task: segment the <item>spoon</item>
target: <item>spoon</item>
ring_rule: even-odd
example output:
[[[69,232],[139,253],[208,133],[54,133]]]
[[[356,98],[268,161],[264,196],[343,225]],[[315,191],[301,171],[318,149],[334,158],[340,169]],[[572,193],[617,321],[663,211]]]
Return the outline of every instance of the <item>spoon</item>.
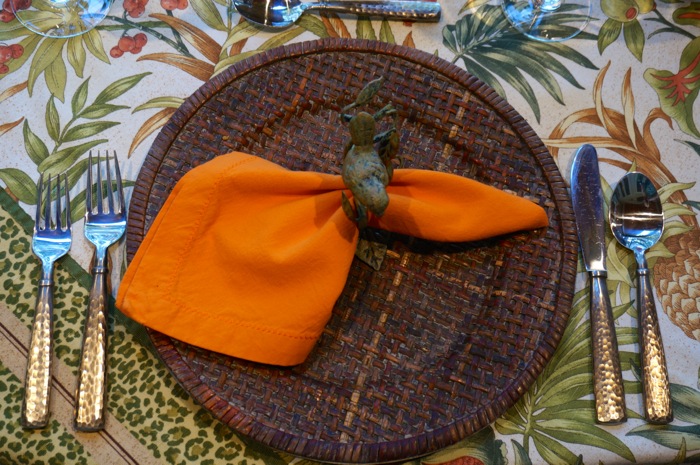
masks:
[[[440,20],[441,10],[440,4],[436,2],[422,1],[322,1],[303,3],[299,0],[232,0],[238,13],[249,21],[255,24],[272,28],[284,28],[290,26],[301,17],[304,12],[308,10],[330,11],[338,13],[348,13],[358,15],[365,15],[380,16],[388,19],[433,22]]]
[[[624,176],[619,182],[613,192],[609,213],[610,224],[613,234],[619,243],[634,252],[638,267],[638,278],[637,295],[639,338],[641,354],[644,410],[647,421],[656,424],[666,424],[673,420],[669,381],[664,351],[645,252],[659,240],[663,231],[664,219],[660,198],[653,184],[644,174],[632,172]]]

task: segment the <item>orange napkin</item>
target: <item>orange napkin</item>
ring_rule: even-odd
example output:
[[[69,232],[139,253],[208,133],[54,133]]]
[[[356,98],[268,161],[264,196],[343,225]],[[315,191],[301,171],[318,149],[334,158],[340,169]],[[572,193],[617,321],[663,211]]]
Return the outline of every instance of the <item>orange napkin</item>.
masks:
[[[192,345],[252,361],[287,366],[303,362],[318,339],[345,284],[358,239],[358,230],[341,209],[341,190],[350,196],[339,175],[292,171],[260,158],[236,152],[218,157],[188,172],[175,186],[129,266],[118,290],[117,305],[122,312],[140,323]],[[388,191],[391,199],[383,217],[370,219],[370,226],[436,241],[471,241],[549,224],[544,210],[531,202],[458,175],[422,170],[396,169]]]

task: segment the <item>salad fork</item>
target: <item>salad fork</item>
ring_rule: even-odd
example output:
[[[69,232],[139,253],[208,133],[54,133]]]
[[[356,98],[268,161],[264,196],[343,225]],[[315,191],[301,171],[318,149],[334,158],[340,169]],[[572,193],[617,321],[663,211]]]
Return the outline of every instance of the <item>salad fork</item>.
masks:
[[[65,221],[62,220],[62,213],[60,175],[57,177],[55,209],[55,215],[53,222],[51,212],[52,180],[49,174],[45,189],[42,174],[37,185],[37,204],[32,242],[32,250],[42,262],[42,274],[39,284],[25,380],[25,393],[22,406],[21,423],[24,428],[36,429],[46,427],[49,417],[53,347],[53,271],[55,261],[69,251],[72,240],[71,235],[70,202],[67,177],[64,173],[65,209]],[[43,222],[42,219],[42,198],[45,193]]]
[[[114,169],[116,184],[116,199],[113,191],[109,151],[105,157],[107,188],[105,205],[99,152],[97,158],[96,202],[93,202],[93,165],[92,152],[89,156],[86,196],[86,213],[84,231],[86,237],[96,248],[94,265],[92,269],[93,283],[91,288],[82,346],[82,352],[78,380],[74,425],[77,431],[97,431],[104,428],[105,377],[106,373],[107,335],[108,274],[107,249],[122,236],[126,228],[126,209],[120,172],[116,154],[114,152]]]

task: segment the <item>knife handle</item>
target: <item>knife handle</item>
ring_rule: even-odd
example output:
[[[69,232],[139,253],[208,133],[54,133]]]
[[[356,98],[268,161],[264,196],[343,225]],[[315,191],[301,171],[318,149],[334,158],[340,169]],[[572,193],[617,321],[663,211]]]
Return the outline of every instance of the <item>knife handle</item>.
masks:
[[[624,391],[613,315],[606,282],[607,273],[603,271],[593,272],[591,274],[591,327],[594,387],[596,415],[596,422],[603,424],[616,424],[626,421],[626,409]]]
[[[673,420],[672,405],[670,391],[670,385],[663,344],[650,279],[648,268],[638,268],[638,286],[637,290],[639,319],[638,318],[642,373],[644,410],[646,419],[650,424],[667,424]]]

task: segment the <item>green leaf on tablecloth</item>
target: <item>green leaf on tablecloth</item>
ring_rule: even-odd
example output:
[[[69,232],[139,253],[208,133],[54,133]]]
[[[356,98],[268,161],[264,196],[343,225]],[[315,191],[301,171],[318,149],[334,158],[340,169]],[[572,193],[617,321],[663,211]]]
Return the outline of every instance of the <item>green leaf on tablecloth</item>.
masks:
[[[122,105],[106,104],[95,104],[93,103],[83,110],[78,116],[82,118],[89,119],[99,119],[112,113],[116,111],[130,108],[127,106]]]
[[[363,15],[358,17],[356,25],[356,38],[360,39],[377,40],[376,34],[372,26],[372,23],[369,17]]]
[[[59,114],[55,105],[53,94],[49,99],[46,107],[45,118],[45,122],[47,130],[49,136],[53,141],[58,142],[60,137],[60,119]]]
[[[41,40],[41,36],[34,34],[30,31],[24,26],[15,18],[11,22],[5,23],[0,22],[0,41],[6,41],[14,39],[25,36],[34,36]]]
[[[64,97],[67,79],[67,73],[65,64],[62,57],[58,56],[47,69],[44,74],[45,81],[50,92],[54,96],[62,102],[66,99]]]
[[[683,440],[685,440],[687,448],[690,450],[700,449],[700,425],[685,426],[667,425],[644,425],[633,429],[626,434],[630,436],[641,436],[663,446],[676,450],[680,448]]]
[[[135,86],[146,76],[150,75],[150,72],[147,72],[122,78],[110,84],[101,92],[98,95],[94,101],[93,105],[98,104],[105,104],[117,98]]]
[[[214,68],[214,74],[211,75],[212,78],[230,66],[252,56],[262,52],[262,50],[250,50],[250,51],[237,54],[224,59],[219,61]]]
[[[675,418],[679,420],[700,425],[700,391],[694,389],[690,387],[677,384],[671,384],[671,389],[674,413]]]
[[[227,49],[239,41],[247,39],[261,32],[263,29],[247,21],[242,21],[231,29],[226,40],[222,45],[221,49]],[[302,19],[309,17],[315,18],[315,15],[303,15],[298,24],[302,24]]]
[[[446,25],[442,32],[443,44],[456,56],[452,61],[463,60],[465,69],[493,87],[501,96],[506,97],[504,89],[497,81],[502,80],[514,88],[526,100],[539,122],[540,116],[540,107],[536,94],[524,75],[529,75],[549,93],[558,103],[563,104],[562,92],[555,75],[559,75],[576,87],[581,88],[573,73],[553,55],[561,56],[589,69],[596,69],[595,65],[587,58],[564,43],[548,43],[529,40],[511,26],[503,14],[500,7],[493,5],[484,5],[475,12],[462,17],[453,25]],[[578,38],[588,40],[595,38],[592,34],[583,32]],[[575,18],[576,14],[562,15],[565,21]],[[564,31],[571,27],[562,24],[553,26]],[[575,9],[567,7],[571,12]]]
[[[28,75],[28,91],[31,97],[37,78],[50,66],[57,56],[60,56],[65,41],[61,40],[52,40],[46,39],[41,42],[33,56]]]
[[[618,21],[608,18],[602,25],[598,35],[598,45],[599,53],[602,55],[605,49],[614,42],[616,41],[622,31],[622,23]]]
[[[131,112],[133,113],[147,109],[160,108],[179,108],[183,103],[185,99],[178,97],[157,97],[150,100],[145,103],[138,106]]]
[[[623,24],[622,28],[623,30],[623,34],[627,47],[637,59],[641,62],[645,43],[645,37],[644,32],[640,23],[637,19]]]
[[[529,54],[527,48],[524,47],[516,51],[506,48],[489,53],[491,57],[514,65],[518,68],[522,69],[536,79],[549,94],[559,103],[563,105],[564,101],[560,87],[550,70],[554,70],[563,75],[570,74],[562,64],[552,60],[547,60],[542,62],[538,61],[536,56]],[[563,69],[557,69],[555,63],[559,64]]]
[[[227,31],[228,29],[224,23],[220,13],[213,0],[190,0],[193,9],[202,20],[206,24],[213,29],[221,31]]]
[[[77,125],[69,129],[62,138],[62,142],[70,142],[94,136],[110,128],[119,124],[119,122],[103,121],[96,121],[92,122]]]
[[[82,78],[87,55],[83,46],[82,38],[78,36],[67,39],[67,58],[77,77]]]
[[[573,464],[577,461],[577,456],[559,442],[535,430],[532,435],[537,451],[546,462],[550,464]]]
[[[19,169],[11,168],[0,169],[0,178],[5,184],[9,191],[22,202],[31,205],[36,204],[36,185],[32,179],[25,173]]]
[[[214,72],[211,77],[216,76],[216,75],[230,66],[251,56],[253,56],[262,52],[261,50],[253,50],[244,52],[231,56],[219,61],[214,68]]]
[[[83,179],[85,179],[85,174],[87,170],[89,163],[89,158],[84,158],[73,164],[66,172],[69,190],[75,186]],[[84,215],[81,214],[76,216],[79,218]],[[72,213],[74,214],[77,212],[72,210]]]
[[[302,15],[296,24],[300,27],[310,32],[316,36],[320,38],[326,38],[331,36],[329,33],[325,23],[316,15]]]
[[[695,124],[693,106],[700,90],[700,80],[697,75],[700,71],[700,36],[687,44],[682,53],[677,74],[667,70],[647,69],[644,74],[644,78],[657,92],[663,111],[674,119],[684,133],[700,138],[700,132]]]
[[[88,87],[90,78],[88,78],[82,82],[76,90],[71,100],[71,108],[73,115],[79,115],[83,109],[87,100],[88,92]]]
[[[524,98],[531,108],[538,122],[540,119],[540,107],[535,92],[531,86],[518,68],[510,63],[501,59],[493,59],[491,51],[483,51],[479,57],[479,62],[489,69],[495,72],[502,79],[511,86]],[[480,77],[477,73],[477,77]]]
[[[619,439],[605,429],[600,428],[589,420],[585,421],[577,421],[562,418],[554,420],[548,420],[537,422],[536,428],[543,433],[555,439],[569,443],[586,445],[604,449],[613,452],[629,461],[634,461],[634,456],[631,450]]]
[[[520,443],[514,440],[511,440],[513,447],[515,458],[514,465],[532,465],[532,462],[527,452]]]
[[[109,141],[106,139],[98,139],[74,146],[62,149],[52,154],[40,163],[38,167],[39,172],[47,174],[56,175],[67,170],[83,155],[96,146]]]
[[[294,27],[285,31],[281,33],[277,33],[263,43],[258,49],[259,51],[268,50],[286,44],[305,32],[303,28],[298,27]]]
[[[538,395],[538,399],[536,404],[538,408],[546,408],[559,405],[568,402],[579,399],[584,396],[591,393],[592,389],[592,373],[588,372],[572,376],[567,376],[563,375],[555,377],[559,382],[546,391],[542,396]]]
[[[690,189],[695,186],[696,182],[684,183],[669,183],[662,186],[658,189],[658,193],[661,201],[665,205],[673,194],[677,192]]]
[[[383,42],[394,44],[396,43],[394,35],[389,23],[386,19],[381,22],[379,40]]]
[[[689,210],[686,206],[673,203],[669,202],[663,205],[663,211],[665,218],[670,218],[676,216],[692,216],[693,212]]]
[[[23,132],[25,149],[31,160],[38,165],[46,159],[49,155],[48,149],[42,140],[37,136],[34,133],[30,128],[29,123],[25,120],[23,127]]]
[[[110,64],[109,58],[106,53],[103,44],[101,35],[97,29],[91,29],[91,30],[77,37],[82,39],[88,51],[94,56],[100,60],[106,63]]]
[[[698,156],[699,154],[700,156],[700,144],[691,141],[683,140],[679,142],[681,142],[683,143],[694,150]]]

